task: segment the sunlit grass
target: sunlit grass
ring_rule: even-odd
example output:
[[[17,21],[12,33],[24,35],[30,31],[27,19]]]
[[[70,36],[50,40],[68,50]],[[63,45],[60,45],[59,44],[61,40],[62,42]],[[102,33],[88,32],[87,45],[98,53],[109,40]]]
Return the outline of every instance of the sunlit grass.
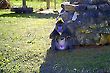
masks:
[[[46,9],[46,4],[47,6],[46,1],[41,1],[43,2],[39,1],[28,1],[26,2],[27,6],[28,7],[32,7],[37,10],[41,8]],[[10,0],[11,5],[12,7],[16,6],[17,7],[21,7],[22,5],[22,0],[14,1],[16,0]],[[59,9],[60,8],[60,4],[64,1],[57,1],[56,8]],[[51,10],[53,8],[54,10],[54,2],[52,1],[51,0],[50,5]]]
[[[46,54],[46,50],[48,50],[50,46],[49,33],[51,33],[53,27],[54,21],[54,19],[52,18],[48,19],[44,18],[40,19],[36,18],[32,18],[16,17],[0,17],[0,68],[1,72],[3,72],[18,73],[16,72],[29,73],[37,72],[39,71],[39,67],[44,60],[44,58]],[[1,15],[2,13],[2,12],[0,13]],[[5,13],[4,11],[3,14]]]

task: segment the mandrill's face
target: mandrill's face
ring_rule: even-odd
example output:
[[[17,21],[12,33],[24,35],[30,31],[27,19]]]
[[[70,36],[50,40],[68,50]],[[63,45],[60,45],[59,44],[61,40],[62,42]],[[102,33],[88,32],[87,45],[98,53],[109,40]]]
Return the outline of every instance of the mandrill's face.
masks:
[[[63,29],[63,24],[62,23],[58,23],[57,25],[56,23],[56,28],[57,32],[61,35],[63,31],[64,27]]]
[[[58,18],[60,19],[56,22],[56,25],[55,30],[61,35],[64,29],[64,20],[63,22],[62,18]]]

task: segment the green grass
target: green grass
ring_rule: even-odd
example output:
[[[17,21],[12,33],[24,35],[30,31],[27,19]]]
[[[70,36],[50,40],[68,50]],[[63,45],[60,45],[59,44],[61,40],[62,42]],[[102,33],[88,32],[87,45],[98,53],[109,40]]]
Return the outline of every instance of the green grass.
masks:
[[[37,10],[41,8],[46,9],[46,2],[44,1],[40,2],[42,1],[27,1],[26,3],[28,7],[32,7]],[[11,5],[12,7],[16,6],[17,7],[21,7],[22,5],[22,0],[14,1],[16,0],[10,0]],[[62,2],[63,1],[57,1],[56,8],[59,9],[60,5]],[[54,8],[54,2],[52,2],[54,1],[50,2],[50,8]]]
[[[102,73],[98,71],[109,71],[110,73],[110,46],[96,47],[87,47],[77,48],[70,51],[61,51],[55,52],[54,50],[50,49],[50,42],[49,35],[52,31],[54,27],[55,19],[55,17],[58,15],[52,14],[40,14],[36,13],[28,14],[18,14],[12,13],[8,10],[1,10],[0,13],[0,73],[88,73],[86,72],[93,73]]]
[[[35,71],[35,72],[37,71],[38,72],[39,67],[42,63],[44,60],[45,55],[46,57],[46,50],[49,49],[50,45],[49,35],[51,32],[53,28],[54,21],[55,21],[53,17],[49,17],[49,15],[45,15],[45,17],[38,18],[44,14],[34,14],[36,13],[30,14],[13,14],[15,13],[10,14],[10,12],[8,9],[6,15],[5,12],[7,10],[2,10],[0,13],[0,67],[1,67],[0,69],[7,73],[7,72],[14,73],[20,72],[27,73],[31,73]],[[38,16],[33,16],[36,15]]]

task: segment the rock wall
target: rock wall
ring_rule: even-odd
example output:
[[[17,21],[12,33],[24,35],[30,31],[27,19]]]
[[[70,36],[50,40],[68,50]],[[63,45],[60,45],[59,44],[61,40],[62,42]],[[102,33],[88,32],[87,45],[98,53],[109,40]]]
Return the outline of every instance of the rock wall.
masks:
[[[101,44],[103,45],[110,41],[104,41],[102,40],[106,40],[110,39],[110,37],[107,37],[107,39],[104,38],[108,35],[110,35],[110,2],[109,4],[108,0],[81,0],[81,2],[79,4],[75,5],[73,4],[65,3],[61,5],[62,9],[62,10],[59,16],[61,18],[64,20],[64,23],[67,28],[69,28],[70,32],[74,35],[76,36],[72,38],[77,38],[77,42],[78,41],[80,45],[97,45]],[[72,1],[76,2],[74,1],[76,0],[70,0],[70,2]],[[79,1],[80,0],[78,0],[75,1]]]

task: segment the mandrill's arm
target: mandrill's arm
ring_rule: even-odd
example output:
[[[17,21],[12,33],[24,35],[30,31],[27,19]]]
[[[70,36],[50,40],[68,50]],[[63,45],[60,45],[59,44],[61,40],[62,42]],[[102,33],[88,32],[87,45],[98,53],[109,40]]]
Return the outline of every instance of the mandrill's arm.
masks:
[[[49,38],[52,39],[56,38],[57,37],[61,35],[56,31],[58,30],[54,29],[52,33],[51,33]]]

